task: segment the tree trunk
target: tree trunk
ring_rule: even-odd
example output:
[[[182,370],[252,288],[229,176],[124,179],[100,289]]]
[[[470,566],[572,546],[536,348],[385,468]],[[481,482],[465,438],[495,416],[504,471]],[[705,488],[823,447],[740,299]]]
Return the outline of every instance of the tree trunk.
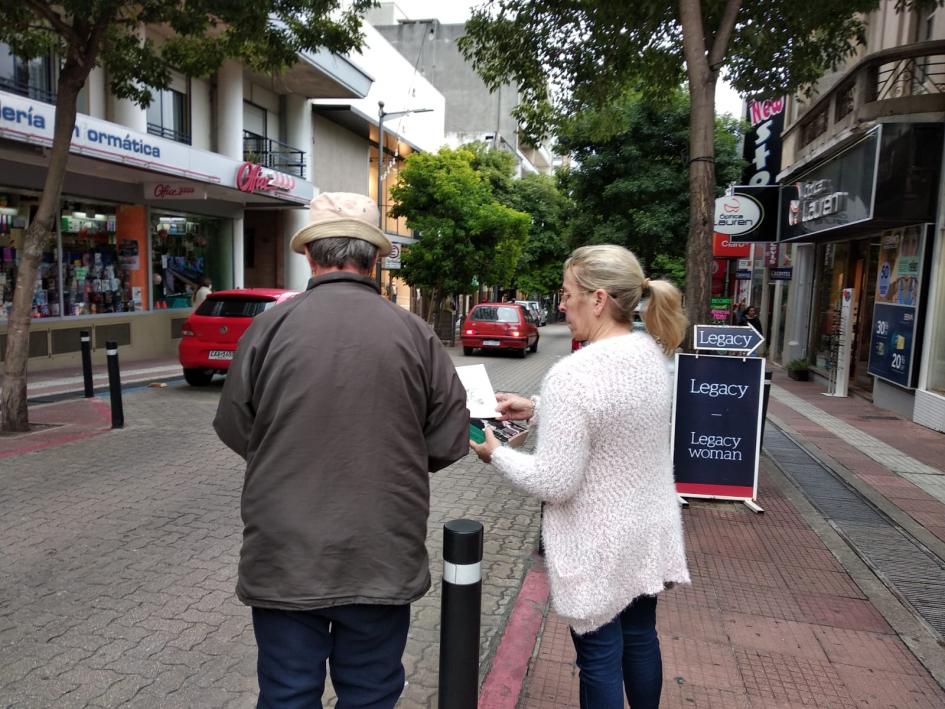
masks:
[[[689,176],[690,200],[690,220],[686,262],[686,312],[691,325],[709,322],[711,291],[712,244],[714,228],[715,180],[714,147],[714,106],[716,80],[714,75],[699,79],[690,75],[689,86],[691,103],[690,124],[690,153]]]
[[[27,369],[32,306],[37,270],[45,247],[53,236],[76,117],[76,98],[90,71],[69,60],[63,68],[58,81],[53,143],[50,153],[46,176],[37,211],[25,234],[20,262],[17,269],[14,297],[8,323],[2,394],[0,398],[0,431],[29,431],[27,401]]]

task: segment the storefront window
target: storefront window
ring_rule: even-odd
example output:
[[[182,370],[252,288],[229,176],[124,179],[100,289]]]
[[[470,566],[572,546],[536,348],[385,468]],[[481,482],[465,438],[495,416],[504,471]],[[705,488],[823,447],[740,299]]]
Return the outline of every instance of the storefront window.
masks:
[[[227,226],[229,221],[192,215],[153,213],[151,220],[152,244],[152,295],[155,308],[190,308],[192,296],[199,286],[202,276],[210,279],[214,291],[232,287],[232,236]]]
[[[34,197],[0,193],[0,322],[8,319],[12,304],[23,241],[32,215],[35,211],[37,202]],[[56,268],[57,254],[55,244],[43,252],[37,272],[31,316],[35,318],[60,316],[59,282]]]
[[[127,261],[123,259],[119,249],[118,225],[114,207],[82,205],[81,208],[63,211],[60,222],[63,256],[62,264],[63,308],[65,314],[74,316],[106,313],[133,312],[136,308]]]
[[[849,244],[844,242],[818,245],[816,253],[817,263],[817,274],[815,278],[814,297],[814,326],[811,333],[811,350],[814,355],[813,365],[825,371],[831,366],[831,359],[836,338],[836,329],[838,325],[838,315],[841,303],[842,291],[845,286]]]

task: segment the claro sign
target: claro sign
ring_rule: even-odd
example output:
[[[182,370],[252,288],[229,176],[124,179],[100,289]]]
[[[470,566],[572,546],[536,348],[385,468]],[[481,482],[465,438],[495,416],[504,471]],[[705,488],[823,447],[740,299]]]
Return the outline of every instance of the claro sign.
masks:
[[[295,186],[295,179],[288,175],[265,168],[258,164],[245,162],[237,169],[236,185],[239,190],[246,193],[274,192],[291,192]]]

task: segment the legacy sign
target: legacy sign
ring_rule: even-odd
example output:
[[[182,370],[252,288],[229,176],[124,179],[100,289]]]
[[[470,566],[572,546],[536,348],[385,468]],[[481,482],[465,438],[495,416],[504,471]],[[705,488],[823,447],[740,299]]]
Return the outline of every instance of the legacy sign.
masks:
[[[754,500],[757,493],[757,477],[761,436],[764,360],[760,358],[676,354],[676,376],[673,411],[672,446],[677,494],[684,496],[744,500]]]

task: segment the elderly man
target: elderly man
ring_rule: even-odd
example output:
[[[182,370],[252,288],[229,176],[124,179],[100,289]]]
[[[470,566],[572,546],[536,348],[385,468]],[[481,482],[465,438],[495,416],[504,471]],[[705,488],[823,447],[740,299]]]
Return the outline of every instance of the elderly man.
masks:
[[[258,316],[242,339],[224,386],[214,426],[222,441],[247,461],[241,508],[244,528],[236,595],[251,608],[258,649],[259,707],[319,707],[328,663],[340,707],[393,707],[404,687],[404,671],[401,661],[408,633],[410,605],[431,586],[425,540],[429,506],[429,475],[462,457],[468,451],[468,420],[465,391],[447,354],[428,325],[380,295],[372,278],[377,258],[389,253],[392,246],[378,226],[378,211],[370,197],[344,193],[324,193],[311,202],[310,223],[293,235],[290,248],[307,256],[313,275],[306,292]]]

